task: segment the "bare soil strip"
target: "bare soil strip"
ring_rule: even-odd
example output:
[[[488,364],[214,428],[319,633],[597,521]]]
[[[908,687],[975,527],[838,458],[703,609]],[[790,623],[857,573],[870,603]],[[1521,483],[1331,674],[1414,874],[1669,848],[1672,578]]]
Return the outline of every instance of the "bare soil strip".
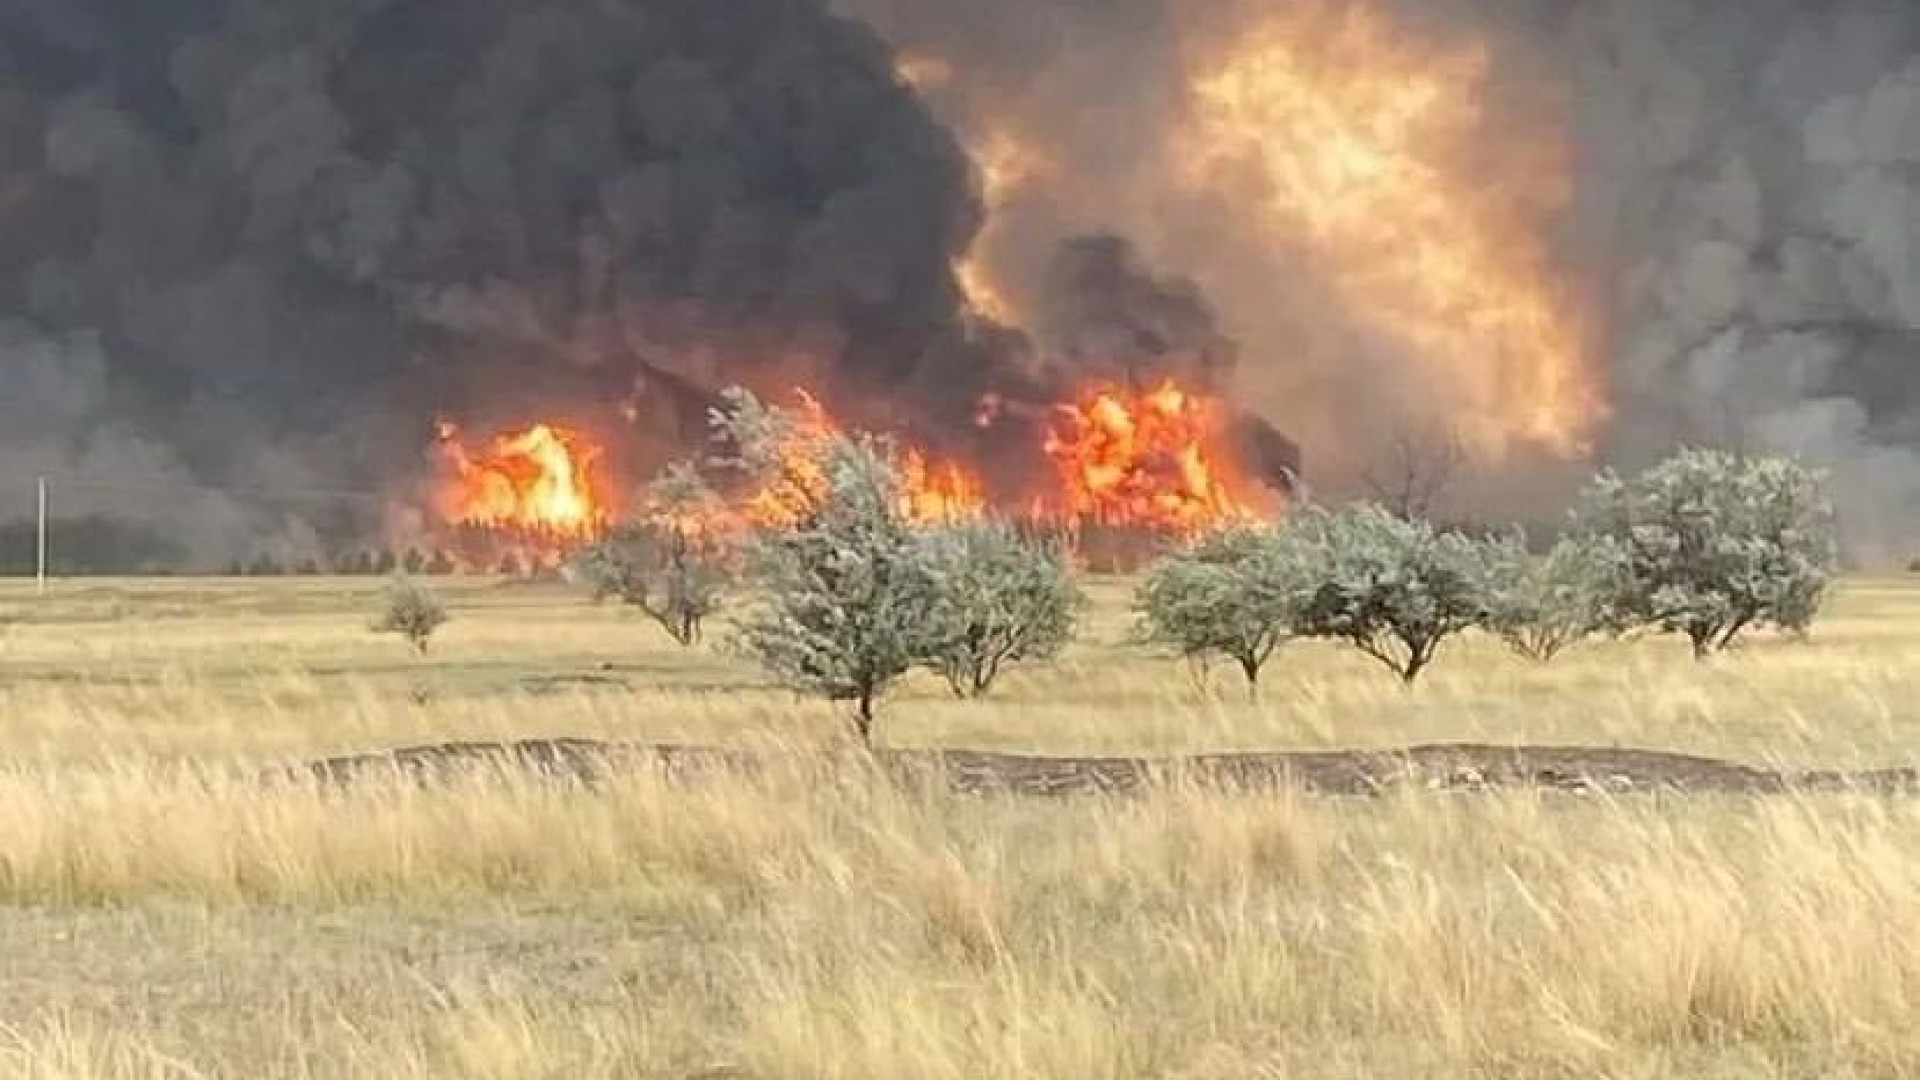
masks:
[[[1030,756],[960,750],[877,750],[871,757],[843,752],[772,752],[570,739],[546,739],[504,743],[446,743],[313,761],[269,774],[271,779],[334,782],[387,778],[429,780],[472,771],[503,771],[592,783],[624,770],[654,769],[675,776],[870,762],[896,778],[940,781],[961,792],[1035,796],[1134,792],[1158,781],[1187,781],[1234,789],[1289,787],[1320,794],[1369,795],[1410,788],[1466,792],[1521,787],[1581,792],[1709,792],[1764,793],[1797,790],[1844,790],[1920,793],[1920,769],[1910,767],[1863,771],[1778,771],[1711,758],[1646,749],[1439,744],[1389,750],[1344,750],[1217,754],[1159,758]]]

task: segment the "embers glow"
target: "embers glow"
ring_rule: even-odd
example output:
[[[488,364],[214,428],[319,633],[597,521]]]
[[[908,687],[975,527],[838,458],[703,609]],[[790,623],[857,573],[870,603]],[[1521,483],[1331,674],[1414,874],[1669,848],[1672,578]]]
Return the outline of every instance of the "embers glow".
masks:
[[[1058,406],[1044,449],[1055,464],[1064,489],[1066,517],[1092,523],[1185,531],[1201,529],[1252,516],[1233,491],[1222,454],[1213,443],[1220,426],[1212,404],[1169,382],[1145,394],[1110,389],[1091,393],[1080,404]]]
[[[594,474],[601,451],[578,432],[545,422],[493,438],[482,451],[467,448],[456,425],[443,422],[440,426],[440,454],[446,469],[437,498],[442,519],[453,524],[540,534],[562,539],[586,539],[602,533],[612,516]]]
[[[1458,423],[1482,457],[1499,458],[1516,444],[1532,444],[1566,455],[1582,453],[1604,412],[1593,368],[1584,355],[1573,307],[1556,291],[1541,236],[1570,187],[1564,153],[1553,141],[1491,128],[1482,111],[1490,58],[1482,47],[1442,47],[1398,34],[1359,0],[1320,0],[1277,9],[1198,67],[1187,153],[1196,182],[1210,185],[1250,176],[1259,189],[1260,223],[1279,238],[1299,243],[1331,269],[1331,279],[1346,301],[1431,365]]]

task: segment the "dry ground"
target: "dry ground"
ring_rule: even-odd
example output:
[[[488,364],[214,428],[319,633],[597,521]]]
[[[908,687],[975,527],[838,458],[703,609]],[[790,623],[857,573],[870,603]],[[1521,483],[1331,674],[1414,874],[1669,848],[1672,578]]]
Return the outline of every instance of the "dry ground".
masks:
[[[1375,801],[1160,788],[1144,796],[1035,801],[900,788],[860,775],[771,774],[687,787],[642,772],[592,792],[498,776],[443,787],[264,790],[246,778],[268,763],[410,743],[564,735],[638,741],[818,745],[838,734],[833,712],[770,688],[721,653],[679,651],[636,619],[548,587],[474,581],[448,590],[455,618],[426,662],[365,631],[378,583],[65,583],[45,602],[16,582],[0,592],[0,1076],[1020,1078],[1475,1076],[1920,1077],[1920,803],[1905,797],[1835,794],[1576,797],[1521,791],[1471,797],[1410,792]],[[1057,667],[1016,675],[994,701],[957,703],[923,682],[892,700],[882,735],[896,745],[1075,754],[1394,746],[1456,740],[1658,747],[1786,768],[1863,768],[1920,761],[1920,580],[1850,582],[1811,643],[1765,641],[1703,668],[1672,642],[1593,645],[1543,669],[1465,641],[1411,694],[1364,661],[1312,645],[1282,655],[1260,701],[1125,646],[1124,587],[1103,584],[1087,642]]]

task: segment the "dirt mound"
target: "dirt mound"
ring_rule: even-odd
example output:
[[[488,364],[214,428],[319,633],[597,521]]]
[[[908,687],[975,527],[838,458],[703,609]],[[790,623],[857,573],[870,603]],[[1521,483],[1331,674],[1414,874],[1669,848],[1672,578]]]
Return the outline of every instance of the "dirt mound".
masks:
[[[1389,750],[1347,750],[1219,754],[1161,758],[1029,756],[971,751],[880,750],[871,759],[850,755],[901,779],[932,779],[964,792],[1042,795],[1134,791],[1161,780],[1183,780],[1234,788],[1290,786],[1317,793],[1363,795],[1408,789],[1467,792],[1522,787],[1582,792],[1770,792],[1811,789],[1920,792],[1920,770],[1904,768],[1856,772],[1829,771],[1781,772],[1700,756],[1641,749],[1570,747],[1503,747],[1480,744],[1436,744]],[[833,766],[850,758],[846,753],[770,752],[548,738],[510,743],[447,743],[320,760],[274,772],[273,779],[340,782],[379,777],[427,780],[477,771],[506,771],[593,783],[621,770],[657,769],[674,776],[718,772],[753,772],[775,765]]]

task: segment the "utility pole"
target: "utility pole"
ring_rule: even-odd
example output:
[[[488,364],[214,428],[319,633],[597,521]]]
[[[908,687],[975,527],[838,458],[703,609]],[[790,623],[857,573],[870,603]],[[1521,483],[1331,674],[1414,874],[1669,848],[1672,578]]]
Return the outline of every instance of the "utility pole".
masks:
[[[46,594],[48,582],[48,485],[46,477],[40,476],[37,482],[37,593],[42,596]]]

